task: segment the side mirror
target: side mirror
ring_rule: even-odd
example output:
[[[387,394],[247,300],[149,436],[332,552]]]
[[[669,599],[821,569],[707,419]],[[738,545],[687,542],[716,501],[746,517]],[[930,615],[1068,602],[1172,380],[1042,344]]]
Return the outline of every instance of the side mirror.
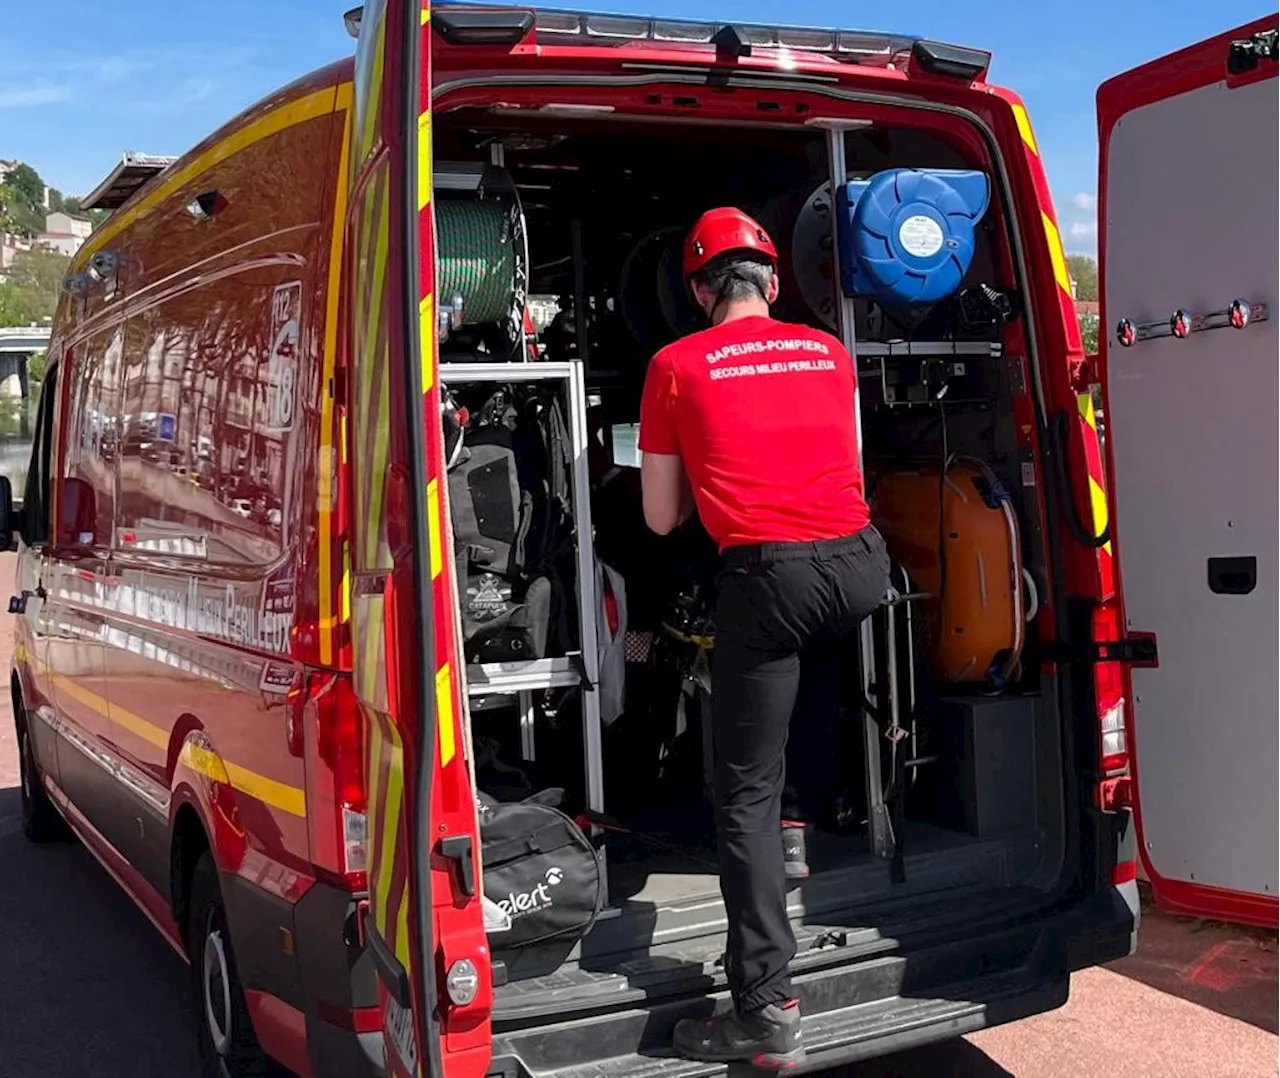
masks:
[[[12,485],[8,477],[0,476],[0,550],[12,550],[17,548],[21,525],[20,514],[16,512],[13,504]]]
[[[97,514],[95,493],[92,486],[86,481],[77,477],[66,477],[61,479],[57,542],[59,546],[76,547],[91,546],[95,539]]]

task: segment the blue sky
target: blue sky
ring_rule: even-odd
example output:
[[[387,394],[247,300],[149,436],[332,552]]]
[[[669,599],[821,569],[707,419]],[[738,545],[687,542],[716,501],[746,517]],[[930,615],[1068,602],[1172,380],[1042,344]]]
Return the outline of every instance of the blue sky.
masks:
[[[246,106],[296,76],[353,50],[340,15],[357,0],[222,0],[196,6],[166,0],[60,0],[53,19],[36,18],[39,6],[27,4],[4,16],[0,36],[0,157],[32,163],[49,184],[68,194],[88,192],[125,151],[178,154]],[[1068,250],[1091,253],[1096,245],[1092,203],[1096,186],[1094,91],[1110,75],[1265,14],[1263,0],[1079,0],[1070,4],[1017,0],[990,0],[986,3],[922,0],[909,5],[851,5],[815,0],[804,6],[769,0],[553,0],[547,5],[751,21],[850,26],[918,34],[993,50],[992,80],[1018,90],[1026,100],[1047,167]]]

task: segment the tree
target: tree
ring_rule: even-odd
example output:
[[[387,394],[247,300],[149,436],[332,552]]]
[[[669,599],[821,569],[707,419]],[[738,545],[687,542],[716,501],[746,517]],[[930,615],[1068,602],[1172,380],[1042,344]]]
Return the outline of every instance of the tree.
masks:
[[[70,259],[57,252],[39,249],[17,253],[6,281],[0,284],[0,325],[19,326],[44,323],[51,320],[56,308]]]
[[[30,238],[42,232],[45,226],[44,193],[44,182],[30,165],[20,164],[6,174],[0,186],[0,231],[6,231]]]
[[[38,173],[29,165],[22,163],[7,173],[4,179],[4,185],[31,207],[43,207],[45,186]]]
[[[1066,260],[1070,277],[1075,283],[1077,300],[1084,302],[1097,302],[1099,297],[1098,286],[1098,270],[1096,262],[1093,258],[1082,255],[1068,255]]]
[[[1097,355],[1098,347],[1099,319],[1096,315],[1088,314],[1078,315],[1078,322],[1083,342],[1085,355]]]

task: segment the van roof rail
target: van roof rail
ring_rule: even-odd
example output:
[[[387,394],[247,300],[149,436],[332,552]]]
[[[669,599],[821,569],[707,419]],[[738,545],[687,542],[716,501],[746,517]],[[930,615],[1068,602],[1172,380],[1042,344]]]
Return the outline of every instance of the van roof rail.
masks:
[[[153,177],[168,168],[178,158],[171,156],[152,155],[126,152],[104,180],[88,195],[81,202],[81,207],[86,210],[96,209],[115,210]]]
[[[827,55],[835,59],[872,66],[905,65],[919,36],[860,30],[741,23],[733,19],[701,20],[587,12],[516,4],[498,6],[467,0],[441,0],[432,6],[441,10],[526,11],[534,14],[534,31],[543,44],[576,41],[619,44],[631,41],[647,41],[675,45],[714,45],[725,25],[730,22],[744,45],[765,48],[779,48]]]

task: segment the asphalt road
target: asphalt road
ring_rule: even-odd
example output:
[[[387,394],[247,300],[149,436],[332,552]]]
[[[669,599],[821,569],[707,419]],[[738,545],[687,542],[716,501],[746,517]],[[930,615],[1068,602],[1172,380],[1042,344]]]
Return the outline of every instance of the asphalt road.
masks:
[[[77,844],[31,847],[20,834],[15,741],[7,694],[0,696],[0,1078],[197,1078],[184,965],[104,870]],[[1145,917],[1140,954],[1110,967],[1086,971],[1073,977],[1071,1002],[1056,1012],[934,1048],[899,1055],[857,1069],[841,1078],[1074,1078],[1091,1073],[1174,1078],[1258,1078],[1277,1074],[1277,969],[1275,933],[1256,933],[1153,915]],[[8,622],[0,622],[0,669],[8,670],[11,641]],[[0,555],[0,601],[12,575],[12,555]]]

